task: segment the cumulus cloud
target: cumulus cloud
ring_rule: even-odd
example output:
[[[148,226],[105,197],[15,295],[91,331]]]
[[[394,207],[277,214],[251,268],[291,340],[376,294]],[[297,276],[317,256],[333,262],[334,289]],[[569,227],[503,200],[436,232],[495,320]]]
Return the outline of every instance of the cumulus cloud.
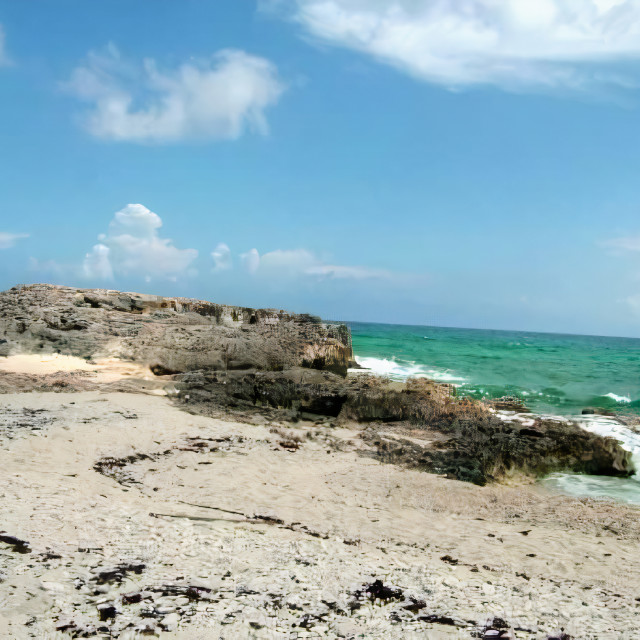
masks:
[[[0,249],[6,249],[11,248],[15,245],[18,240],[23,239],[29,237],[29,234],[21,233],[16,233],[0,232]]]
[[[257,249],[253,248],[240,256],[244,269],[250,273],[255,273],[260,266],[260,257],[259,253]]]
[[[113,280],[114,274],[110,259],[110,248],[103,244],[96,244],[85,256],[83,264],[83,271],[85,276],[89,278],[94,278],[102,280]]]
[[[141,204],[130,204],[115,214],[109,226],[108,233],[98,236],[99,242],[84,256],[83,271],[86,278],[110,280],[116,275],[133,275],[143,277],[148,280],[154,278],[164,278],[173,279],[186,273],[199,253],[194,249],[177,249],[170,239],[159,237],[159,230],[163,223],[159,216]]]
[[[211,254],[214,262],[214,271],[222,271],[231,269],[233,264],[230,248],[224,243],[219,243]]]
[[[272,7],[291,17],[309,33],[322,41],[362,52],[424,80],[453,88],[491,83],[508,89],[529,89],[533,88],[584,90],[596,85],[617,84],[625,87],[638,85],[627,77],[607,69],[612,62],[640,59],[640,2],[635,0],[371,0],[262,0],[262,7]]]
[[[110,44],[105,53],[90,53],[85,64],[73,70],[70,81],[64,85],[67,90],[90,105],[84,121],[88,131],[98,138],[120,141],[163,143],[185,140],[214,140],[238,138],[247,130],[265,134],[268,130],[265,110],[277,103],[284,89],[276,68],[270,61],[239,50],[222,50],[207,60],[192,61],[172,70],[160,70],[153,59],[146,59],[141,67],[123,59],[116,47]]]
[[[246,268],[252,273],[258,273],[264,275],[280,277],[313,277],[323,279],[353,279],[357,280],[370,279],[385,279],[390,277],[391,273],[385,270],[358,266],[348,266],[328,264],[313,253],[305,249],[283,250],[279,249],[261,255],[254,249],[243,256],[246,260],[251,262],[251,268],[245,263]]]

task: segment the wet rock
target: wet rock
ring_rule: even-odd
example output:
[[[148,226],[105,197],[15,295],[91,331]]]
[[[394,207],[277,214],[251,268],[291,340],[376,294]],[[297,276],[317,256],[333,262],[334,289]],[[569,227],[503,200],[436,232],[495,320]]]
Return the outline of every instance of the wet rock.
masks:
[[[497,410],[510,411],[514,411],[517,413],[526,413],[530,411],[526,406],[522,398],[515,396],[503,396],[503,397],[493,400],[489,403]]]
[[[631,455],[614,440],[591,433],[572,422],[529,417],[526,426],[520,422],[508,422],[479,402],[452,396],[448,388],[428,380],[413,380],[403,384],[366,376],[360,376],[344,379],[326,372],[311,372],[300,369],[289,369],[279,372],[230,372],[223,377],[214,372],[204,372],[196,388],[190,388],[187,378],[180,376],[176,384],[182,394],[190,396],[189,411],[212,416],[222,409],[250,413],[259,412],[285,421],[287,412],[303,413],[313,408],[313,413],[344,421],[356,421],[363,425],[362,440],[366,447],[359,452],[384,462],[403,465],[482,485],[519,472],[536,477],[559,471],[575,472],[626,477],[633,472]],[[417,429],[429,434],[424,445],[401,436],[402,431]]]

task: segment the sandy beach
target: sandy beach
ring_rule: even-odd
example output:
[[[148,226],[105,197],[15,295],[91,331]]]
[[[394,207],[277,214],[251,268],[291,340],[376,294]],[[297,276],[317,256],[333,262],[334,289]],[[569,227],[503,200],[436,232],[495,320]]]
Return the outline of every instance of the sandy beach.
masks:
[[[105,389],[67,393],[11,393],[0,396],[0,467],[3,471],[0,559],[0,635],[9,638],[121,637],[230,638],[471,638],[496,617],[504,620],[516,638],[543,638],[561,631],[580,639],[632,639],[640,634],[638,615],[640,512],[632,507],[547,494],[537,485],[481,487],[372,460],[357,428],[326,422],[274,423],[256,414],[250,423],[191,415],[151,388],[130,394]],[[16,373],[24,373],[24,361],[15,360]]]

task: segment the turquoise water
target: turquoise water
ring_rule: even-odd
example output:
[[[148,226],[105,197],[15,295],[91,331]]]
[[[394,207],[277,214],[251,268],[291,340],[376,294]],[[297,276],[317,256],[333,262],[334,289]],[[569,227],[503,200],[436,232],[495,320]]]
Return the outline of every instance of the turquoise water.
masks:
[[[640,415],[640,339],[537,333],[361,323],[349,323],[352,332],[354,354],[360,365],[376,373],[398,379],[421,376],[455,384],[459,394],[479,398],[497,398],[507,395],[520,397],[534,413],[573,418],[591,431],[615,437],[634,454],[636,468],[640,468],[640,436],[619,424],[615,419],[598,416],[581,416],[582,410],[587,407],[605,409],[617,414]],[[573,495],[609,498],[640,504],[640,475],[627,480],[564,474],[555,474],[546,481],[548,485]]]
[[[551,334],[358,323],[351,323],[354,352],[362,365],[398,378],[414,375],[421,375],[456,384],[460,394],[479,398],[486,397],[495,398],[507,395],[520,396],[533,411],[572,416],[588,406],[640,414],[640,340],[634,339]]]

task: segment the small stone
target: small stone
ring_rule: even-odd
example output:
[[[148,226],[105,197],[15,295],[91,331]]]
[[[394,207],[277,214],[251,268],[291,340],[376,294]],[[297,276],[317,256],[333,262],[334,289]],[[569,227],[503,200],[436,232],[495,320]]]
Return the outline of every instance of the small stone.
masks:
[[[172,606],[160,606],[155,608],[155,612],[162,615],[170,614],[174,612],[175,612],[176,608]]]
[[[165,616],[159,625],[166,631],[171,631],[175,630],[180,620],[180,616],[176,611]]]

